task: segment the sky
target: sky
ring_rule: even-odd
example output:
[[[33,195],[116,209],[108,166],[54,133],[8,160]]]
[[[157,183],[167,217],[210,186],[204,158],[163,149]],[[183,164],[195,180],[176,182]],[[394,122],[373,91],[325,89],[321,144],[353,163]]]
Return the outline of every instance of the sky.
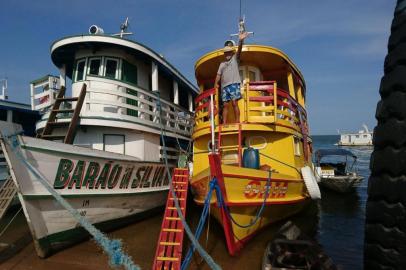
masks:
[[[383,72],[383,64],[387,51],[387,43],[396,0],[390,0],[262,0],[255,1],[241,0],[242,12],[246,17],[246,29],[255,33],[247,39],[245,43],[268,45],[278,48],[287,53],[303,73],[307,86],[307,108],[311,134],[318,135],[358,130],[364,122],[371,130],[376,124],[375,116],[376,105],[379,99],[378,89]],[[231,33],[236,33],[240,9],[240,0],[199,0],[122,0],[112,1],[102,0],[94,1],[64,0],[42,1],[0,0],[0,78],[8,77],[8,94],[11,101],[29,103],[29,82],[48,74],[58,75],[58,71],[50,60],[50,45],[56,40],[66,36],[87,33],[90,25],[95,24],[101,26],[106,33],[118,33],[120,25],[128,16],[130,20],[130,29],[134,34],[131,39],[146,45],[162,55],[188,78],[195,85],[194,66],[197,59],[209,51],[220,48]]]

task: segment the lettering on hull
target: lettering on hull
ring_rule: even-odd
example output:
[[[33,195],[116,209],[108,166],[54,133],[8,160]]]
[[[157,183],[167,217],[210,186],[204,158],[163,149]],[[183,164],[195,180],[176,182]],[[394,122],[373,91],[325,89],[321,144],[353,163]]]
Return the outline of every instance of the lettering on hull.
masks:
[[[117,163],[115,164],[111,161],[104,164],[92,161],[88,162],[88,161],[79,160],[75,162],[68,159],[60,159],[53,186],[56,189],[124,189],[147,188],[167,186],[169,183],[164,165],[155,164],[153,165],[121,165]]]
[[[266,193],[266,185],[262,186],[260,181],[257,181],[253,180],[248,183],[243,191],[245,198],[250,199],[263,199]],[[285,197],[288,190],[288,183],[286,182],[270,182],[270,184],[267,198],[283,198]]]

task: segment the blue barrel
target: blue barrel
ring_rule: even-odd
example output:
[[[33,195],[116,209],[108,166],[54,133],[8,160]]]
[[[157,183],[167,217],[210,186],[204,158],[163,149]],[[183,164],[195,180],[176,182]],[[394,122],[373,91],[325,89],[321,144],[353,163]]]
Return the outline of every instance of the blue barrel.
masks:
[[[259,157],[259,153],[258,149],[255,149],[251,147],[250,147],[246,149],[245,148],[243,155],[243,167],[248,168],[259,169],[260,165]]]

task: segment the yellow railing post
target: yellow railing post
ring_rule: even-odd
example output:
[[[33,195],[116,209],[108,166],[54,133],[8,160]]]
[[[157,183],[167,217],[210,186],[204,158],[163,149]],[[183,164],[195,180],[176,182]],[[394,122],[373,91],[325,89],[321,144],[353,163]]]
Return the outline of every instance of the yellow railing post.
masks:
[[[274,120],[275,118],[274,122],[276,123],[278,118],[277,115],[277,87],[276,80],[273,84],[273,88],[274,104]]]

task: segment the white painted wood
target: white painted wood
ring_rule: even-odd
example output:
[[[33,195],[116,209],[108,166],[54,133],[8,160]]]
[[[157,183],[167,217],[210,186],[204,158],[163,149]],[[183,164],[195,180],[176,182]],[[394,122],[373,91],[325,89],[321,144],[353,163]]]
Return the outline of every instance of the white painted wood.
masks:
[[[68,37],[55,42],[51,47],[51,53],[53,53],[60,48],[66,45],[76,43],[97,42],[106,43],[110,43],[129,48],[143,53],[149,56],[157,62],[164,66],[180,79],[194,91],[198,94],[198,89],[192,84],[180,73],[169,63],[162,57],[157,53],[148,48],[141,44],[127,39],[120,39],[113,37],[105,35],[79,35],[81,36]]]
[[[174,98],[173,102],[178,105],[179,105],[179,90],[177,81],[174,80],[173,83],[173,91],[174,95],[173,99]]]
[[[104,151],[116,153],[121,154],[125,154],[125,137],[124,135],[120,135],[104,134]]]
[[[123,169],[118,173],[117,184],[104,188],[92,188],[80,182],[79,188],[73,183],[71,188],[67,186],[56,190],[75,208],[92,223],[97,223],[121,218],[143,212],[156,207],[164,205],[167,195],[168,185],[165,180],[164,164],[139,161],[135,158],[124,155],[89,149],[33,138],[18,136],[18,141],[21,146],[14,149],[7,143],[0,141],[2,146],[5,150],[6,158],[12,172],[13,179],[19,190],[19,198],[35,241],[38,254],[43,255],[45,251],[39,244],[38,240],[53,234],[76,228],[79,223],[50,196],[47,190],[34,174],[21,161],[15,153],[19,152],[25,157],[30,157],[27,161],[35,167],[45,179],[48,185],[53,187],[57,178],[57,170],[64,158],[72,161],[73,167],[69,174],[73,173],[80,161],[84,162],[85,172],[91,162],[96,163],[102,168],[111,164],[110,168],[116,166]],[[120,187],[126,173],[129,173],[129,187]],[[2,122],[0,122],[1,131],[6,130],[13,132],[11,128]]]
[[[62,86],[66,87],[66,65],[62,65],[59,69],[60,73],[60,86]]]
[[[151,71],[152,87],[152,91],[159,91],[159,86],[158,71],[158,67],[156,63],[152,62],[151,63]]]

